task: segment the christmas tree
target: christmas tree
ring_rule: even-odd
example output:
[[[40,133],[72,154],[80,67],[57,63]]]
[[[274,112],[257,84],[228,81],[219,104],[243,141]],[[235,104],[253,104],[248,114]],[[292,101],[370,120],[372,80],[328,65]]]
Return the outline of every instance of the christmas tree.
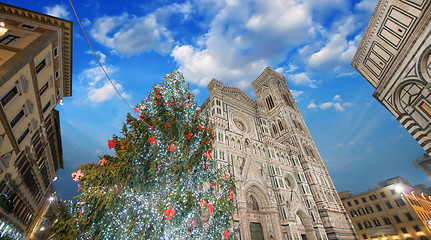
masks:
[[[122,136],[114,136],[108,143],[109,148],[115,150],[115,156],[105,155],[99,158],[98,163],[91,163],[83,165],[72,174],[73,179],[79,182],[78,191],[82,191],[74,201],[67,201],[67,206],[54,213],[57,219],[50,230],[55,239],[220,239],[234,239],[231,229],[235,189],[234,181],[227,168],[217,167],[217,162],[212,156],[212,145],[215,137],[206,113],[200,113],[189,87],[184,88],[185,80],[180,72],[176,71],[166,75],[164,80],[154,86],[147,98],[135,107],[136,116],[128,114],[122,129]]]

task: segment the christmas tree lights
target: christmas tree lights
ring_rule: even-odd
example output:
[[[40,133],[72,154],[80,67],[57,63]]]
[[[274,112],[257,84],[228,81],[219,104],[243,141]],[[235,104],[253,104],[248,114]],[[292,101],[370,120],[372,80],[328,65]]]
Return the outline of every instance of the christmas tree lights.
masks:
[[[180,239],[234,239],[235,235],[231,228],[234,205],[235,186],[233,178],[226,167],[218,168],[216,160],[212,156],[212,146],[214,139],[214,132],[205,113],[200,113],[192,93],[185,86],[183,75],[176,71],[165,76],[165,80],[155,85],[147,98],[135,107],[137,117],[128,114],[122,129],[122,136],[114,136],[108,142],[108,146],[116,151],[115,156],[105,155],[99,158],[98,163],[91,163],[83,165],[72,174],[73,179],[79,182],[78,191],[82,191],[75,199],[67,202],[67,206],[60,207],[54,214],[57,220],[50,229],[53,239]]]

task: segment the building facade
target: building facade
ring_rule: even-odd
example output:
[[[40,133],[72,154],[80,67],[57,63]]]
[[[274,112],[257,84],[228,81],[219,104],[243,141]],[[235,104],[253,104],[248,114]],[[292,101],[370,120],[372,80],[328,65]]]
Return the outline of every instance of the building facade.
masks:
[[[266,68],[262,74],[251,84],[258,99],[253,100],[238,88],[225,86],[220,81],[213,79],[207,87],[210,95],[201,108],[208,111],[215,128],[216,138],[214,155],[222,165],[228,165],[236,179],[237,193],[236,201],[237,211],[234,216],[235,222],[240,224],[240,240],[268,240],[273,239],[298,240],[357,239],[354,230],[323,162],[298,108],[287,86],[285,77],[270,68]]]
[[[33,233],[34,222],[44,205],[53,180],[58,169],[63,167],[62,147],[61,143],[59,113],[54,108],[62,98],[71,96],[71,84],[72,22],[6,4],[0,2],[0,20],[1,24],[0,39],[0,208],[0,236],[10,235],[16,238],[29,236]]]
[[[431,13],[431,1],[423,0],[379,0],[352,62],[353,67],[376,89],[373,95],[381,104],[387,108],[418,142],[428,154],[431,154],[431,48],[431,27],[430,23]]]
[[[379,183],[379,187],[375,189],[359,194],[352,194],[347,191],[339,194],[342,201],[350,217],[360,240],[361,239],[390,240],[394,239],[405,240],[411,240],[415,239],[422,240],[426,240],[431,239],[431,197],[419,186],[411,186],[407,180],[400,177],[396,177]]]
[[[413,162],[413,166],[414,166],[419,169],[420,167],[431,179],[431,157],[427,154],[425,154],[419,157]]]

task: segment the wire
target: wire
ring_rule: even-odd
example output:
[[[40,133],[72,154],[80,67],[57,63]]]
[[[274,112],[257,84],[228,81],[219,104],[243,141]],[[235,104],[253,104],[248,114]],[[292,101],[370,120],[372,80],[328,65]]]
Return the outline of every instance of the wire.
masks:
[[[101,63],[95,51],[92,46],[82,25],[76,12],[71,0],[69,0],[71,6],[79,24],[89,45],[100,66],[102,70],[113,87],[117,93],[129,108],[132,112],[135,112],[125,99],[123,97],[118,90],[108,75],[105,69]]]

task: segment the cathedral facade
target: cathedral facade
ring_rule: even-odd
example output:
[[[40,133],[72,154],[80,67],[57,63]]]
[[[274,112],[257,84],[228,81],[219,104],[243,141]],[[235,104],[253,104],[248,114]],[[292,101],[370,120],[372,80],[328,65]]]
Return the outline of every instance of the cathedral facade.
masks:
[[[207,88],[211,96],[202,104],[202,109],[208,111],[215,128],[215,144],[214,157],[218,159],[220,165],[229,166],[231,172],[235,177],[237,192],[236,201],[237,209],[234,215],[235,226],[239,224],[240,233],[238,239],[247,240],[307,240],[358,239],[320,155],[286,83],[285,77],[268,67],[251,85],[256,93],[256,100],[252,99],[238,88],[227,86],[215,79],[210,82]]]

